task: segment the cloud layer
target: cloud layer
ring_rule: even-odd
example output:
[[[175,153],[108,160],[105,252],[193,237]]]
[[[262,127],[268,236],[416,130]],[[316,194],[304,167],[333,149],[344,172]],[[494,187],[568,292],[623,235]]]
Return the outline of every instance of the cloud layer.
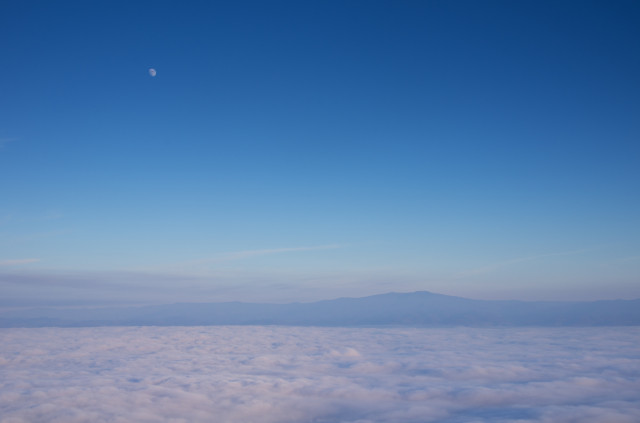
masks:
[[[0,422],[5,423],[30,422],[266,422],[447,422],[591,422],[630,423],[640,421],[640,328],[528,329],[367,329],[272,327],[115,327],[107,328],[82,328],[0,329]]]
[[[10,259],[0,260],[0,266],[10,266],[26,264],[32,263],[40,261],[39,259],[35,258],[29,258],[25,259]]]

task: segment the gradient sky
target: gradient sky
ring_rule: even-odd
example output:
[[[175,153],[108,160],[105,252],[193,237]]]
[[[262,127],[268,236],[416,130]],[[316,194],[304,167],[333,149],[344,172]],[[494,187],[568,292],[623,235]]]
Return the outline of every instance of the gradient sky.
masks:
[[[280,302],[420,290],[477,298],[556,299],[640,298],[640,3],[636,1],[382,1],[74,2],[2,1],[0,9],[0,306],[238,300]]]

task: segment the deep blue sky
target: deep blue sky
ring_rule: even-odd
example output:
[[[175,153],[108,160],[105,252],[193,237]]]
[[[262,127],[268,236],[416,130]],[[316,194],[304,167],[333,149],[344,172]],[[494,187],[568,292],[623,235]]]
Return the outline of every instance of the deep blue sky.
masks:
[[[481,298],[557,299],[640,298],[640,2],[484,1],[62,2],[3,1],[0,5],[0,284],[4,305],[125,301],[216,300],[289,301],[396,291],[424,290]]]

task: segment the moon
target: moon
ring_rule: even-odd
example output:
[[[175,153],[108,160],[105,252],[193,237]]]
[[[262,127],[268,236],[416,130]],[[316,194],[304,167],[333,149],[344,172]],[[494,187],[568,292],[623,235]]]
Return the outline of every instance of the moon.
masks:
[[[157,73],[155,69],[154,68],[150,68],[148,72],[151,77],[155,77]]]

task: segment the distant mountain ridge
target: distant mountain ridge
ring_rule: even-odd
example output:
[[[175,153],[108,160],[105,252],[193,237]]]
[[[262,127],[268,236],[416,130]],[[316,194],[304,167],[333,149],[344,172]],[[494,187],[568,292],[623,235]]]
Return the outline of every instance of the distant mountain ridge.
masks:
[[[180,303],[154,306],[63,309],[45,308],[0,312],[0,327],[50,327],[135,326],[260,325],[313,326],[406,326],[431,327],[465,326],[480,327],[555,326],[621,326],[640,325],[640,300],[609,300],[586,302],[569,302],[498,300],[476,300],[421,291],[410,293],[389,293],[357,298],[343,298],[306,303],[273,304],[232,302],[210,303]]]

